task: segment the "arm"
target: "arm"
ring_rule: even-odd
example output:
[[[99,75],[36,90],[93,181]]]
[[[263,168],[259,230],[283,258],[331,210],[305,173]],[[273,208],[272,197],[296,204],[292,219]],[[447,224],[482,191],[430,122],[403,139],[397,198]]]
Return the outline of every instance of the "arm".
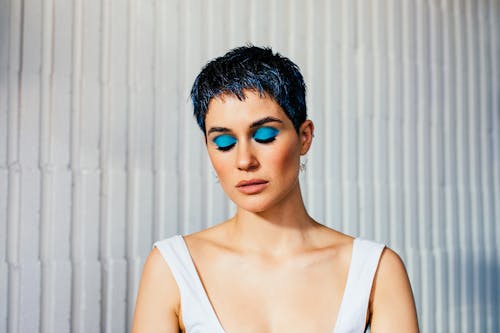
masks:
[[[144,266],[138,293],[136,303],[132,327],[132,333],[147,333],[152,332],[175,333],[179,333],[179,322],[178,318],[180,302],[180,295],[177,285],[169,268],[165,262],[158,249],[154,248],[149,255]]]
[[[370,328],[372,333],[387,332],[419,332],[418,324],[414,300],[409,280],[403,262],[395,252],[390,249],[386,248],[382,254],[372,290],[371,309],[371,321]]]

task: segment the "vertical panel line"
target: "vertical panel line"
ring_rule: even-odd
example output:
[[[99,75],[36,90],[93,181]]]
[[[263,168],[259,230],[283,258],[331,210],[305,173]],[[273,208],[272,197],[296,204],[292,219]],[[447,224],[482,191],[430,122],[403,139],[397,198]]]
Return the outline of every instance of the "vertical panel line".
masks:
[[[51,250],[51,245],[56,239],[52,239],[54,224],[52,209],[53,199],[53,176],[54,168],[53,164],[51,135],[52,131],[51,125],[52,121],[52,100],[51,100],[53,80],[53,67],[54,29],[53,23],[54,15],[54,3],[50,0],[43,1],[42,26],[42,57],[41,80],[40,85],[41,95],[40,106],[41,110],[40,127],[40,154],[39,167],[41,175],[42,195],[41,194],[40,228],[39,258],[42,268],[41,274],[40,325],[41,332],[50,332],[54,331],[54,307],[56,302],[53,294],[55,290],[52,277],[54,276],[53,254]]]

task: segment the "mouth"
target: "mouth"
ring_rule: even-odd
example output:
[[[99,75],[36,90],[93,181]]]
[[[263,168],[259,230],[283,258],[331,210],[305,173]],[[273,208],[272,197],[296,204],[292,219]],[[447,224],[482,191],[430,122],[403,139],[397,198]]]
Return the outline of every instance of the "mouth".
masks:
[[[252,180],[248,180],[240,181],[236,186],[236,188],[241,192],[245,194],[257,194],[263,191],[268,185],[268,181],[267,181],[260,179],[250,179]]]

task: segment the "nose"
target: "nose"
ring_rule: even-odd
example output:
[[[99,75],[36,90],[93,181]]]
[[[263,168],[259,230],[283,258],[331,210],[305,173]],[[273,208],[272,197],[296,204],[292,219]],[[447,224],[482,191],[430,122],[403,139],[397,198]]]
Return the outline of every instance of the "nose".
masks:
[[[259,165],[259,163],[252,149],[252,148],[248,142],[241,142],[241,140],[237,146],[237,157],[236,164],[238,169],[244,171],[250,171],[256,169]]]

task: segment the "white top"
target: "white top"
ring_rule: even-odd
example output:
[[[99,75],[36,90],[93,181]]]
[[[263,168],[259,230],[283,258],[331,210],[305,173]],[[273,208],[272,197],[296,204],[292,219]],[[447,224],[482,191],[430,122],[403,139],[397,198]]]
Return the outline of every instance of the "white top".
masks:
[[[179,288],[181,300],[181,308],[184,325],[187,333],[225,333],[210,302],[193,262],[186,244],[182,236],[177,235],[154,244],[159,250],[169,267]],[[371,241],[355,238],[353,245],[352,256],[345,288],[333,333],[361,333],[365,331],[366,316],[373,280],[384,245]]]

